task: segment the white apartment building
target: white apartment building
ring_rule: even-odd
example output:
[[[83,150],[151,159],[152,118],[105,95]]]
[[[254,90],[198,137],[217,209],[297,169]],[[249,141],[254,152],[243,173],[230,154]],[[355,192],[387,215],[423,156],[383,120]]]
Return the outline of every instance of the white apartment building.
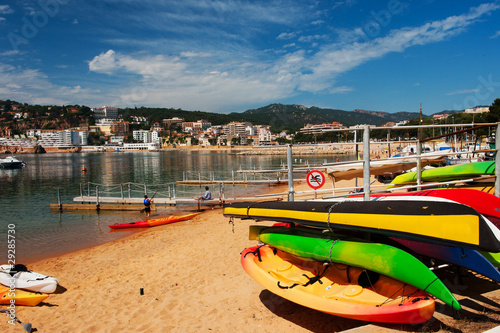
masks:
[[[118,117],[118,108],[114,107],[106,106],[101,107],[91,108],[94,113],[94,118],[97,119],[109,118],[110,119],[117,119]]]
[[[160,133],[156,131],[150,132],[152,131],[140,130],[136,130],[134,131],[133,132],[133,136],[134,140],[139,141],[145,143],[160,143],[159,134]]]
[[[465,109],[465,113],[469,113],[478,114],[483,113],[490,112],[489,106],[475,106],[477,107]]]
[[[334,129],[339,129],[343,128],[343,125],[337,122],[331,122],[333,123],[314,124],[316,125],[310,124],[308,124],[304,127],[299,130],[301,133],[308,134],[321,134],[325,131],[331,130]]]
[[[88,135],[87,131],[63,130],[65,131],[51,130],[42,130],[39,129],[35,130],[30,130],[26,131],[27,138],[33,138],[38,137],[39,139],[37,143],[41,146],[49,147],[66,146],[83,146],[88,144]]]
[[[223,132],[228,136],[234,137],[235,136],[240,133],[245,133],[246,129],[248,126],[252,126],[252,124],[247,122],[243,123],[244,122],[232,122],[228,124],[223,126]]]

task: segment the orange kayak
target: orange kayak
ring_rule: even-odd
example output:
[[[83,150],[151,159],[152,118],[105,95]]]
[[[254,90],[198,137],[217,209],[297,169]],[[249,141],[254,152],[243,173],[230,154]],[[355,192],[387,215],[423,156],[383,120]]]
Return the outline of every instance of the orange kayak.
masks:
[[[425,322],[432,318],[435,308],[434,299],[426,293],[412,286],[386,276],[357,267],[340,264],[331,264],[325,265],[321,262],[305,260],[266,245],[259,247],[252,247],[244,250],[241,256],[241,264],[248,274],[256,281],[271,292],[295,303],[323,312],[342,317],[366,321],[392,323],[405,323],[416,324]]]
[[[172,216],[161,218],[156,219],[139,221],[135,222],[120,224],[116,224],[110,225],[108,226],[112,229],[135,228],[143,228],[156,226],[166,224],[187,220],[193,218],[201,213],[193,213],[189,214],[180,216]]]

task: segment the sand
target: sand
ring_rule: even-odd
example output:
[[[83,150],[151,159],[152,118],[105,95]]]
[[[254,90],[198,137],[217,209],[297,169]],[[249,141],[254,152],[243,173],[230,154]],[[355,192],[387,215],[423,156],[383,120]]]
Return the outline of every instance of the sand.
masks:
[[[450,309],[438,302],[435,317],[425,324],[416,326],[400,325],[375,325],[325,314],[294,304],[267,291],[245,273],[240,264],[240,252],[257,242],[248,240],[248,226],[257,222],[236,220],[231,225],[228,218],[223,217],[221,208],[205,211],[192,220],[153,228],[110,243],[30,264],[29,268],[35,271],[57,277],[61,285],[58,292],[36,307],[16,307],[16,314],[23,323],[29,322],[40,332],[338,332],[360,327],[360,332],[371,330],[382,331],[427,331],[480,332],[500,324],[500,313],[498,285],[482,278],[477,278],[466,272],[461,285],[456,275],[445,273],[444,280],[464,305],[460,320],[453,319]],[[1,332],[23,332],[21,325],[11,325],[3,313],[0,328]],[[352,185],[352,182],[341,182],[336,188]],[[295,190],[306,190],[308,185],[300,184]],[[285,190],[277,187],[278,192]]]

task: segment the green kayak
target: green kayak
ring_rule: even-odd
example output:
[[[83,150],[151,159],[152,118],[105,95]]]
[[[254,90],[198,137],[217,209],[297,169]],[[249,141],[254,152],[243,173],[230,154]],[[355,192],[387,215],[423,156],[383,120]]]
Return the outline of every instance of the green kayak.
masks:
[[[461,307],[457,300],[441,280],[420,261],[405,251],[385,244],[367,242],[362,240],[332,233],[324,233],[319,229],[296,227],[278,227],[250,226],[250,237],[280,250],[299,257],[320,261],[340,263],[364,268],[377,273],[385,275],[417,287],[438,298],[458,311]]]
[[[421,181],[447,181],[463,179],[485,175],[495,175],[495,161],[485,161],[481,162],[466,163],[457,165],[441,167],[425,170],[421,172]],[[406,183],[413,183],[417,181],[417,171],[408,172],[395,177],[388,187],[397,186]]]

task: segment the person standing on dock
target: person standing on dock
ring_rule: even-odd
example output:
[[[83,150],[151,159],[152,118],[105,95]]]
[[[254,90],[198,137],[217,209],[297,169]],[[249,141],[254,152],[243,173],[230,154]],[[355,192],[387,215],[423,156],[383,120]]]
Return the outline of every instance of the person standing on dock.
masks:
[[[195,197],[195,200],[211,200],[212,198],[211,191],[210,191],[208,186],[206,186],[205,189],[206,191],[204,195],[199,197]]]
[[[146,194],[144,197],[144,206],[145,206],[144,210],[146,214],[146,217],[148,217],[150,216],[151,208],[152,199],[150,200]]]

